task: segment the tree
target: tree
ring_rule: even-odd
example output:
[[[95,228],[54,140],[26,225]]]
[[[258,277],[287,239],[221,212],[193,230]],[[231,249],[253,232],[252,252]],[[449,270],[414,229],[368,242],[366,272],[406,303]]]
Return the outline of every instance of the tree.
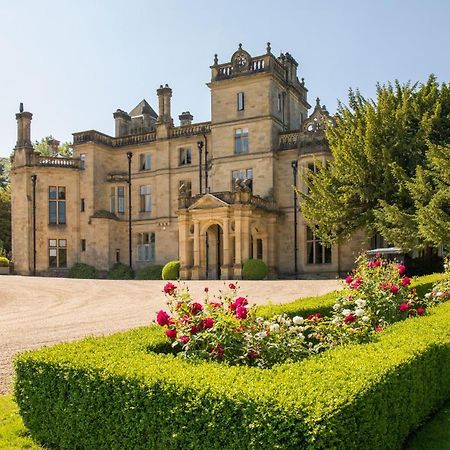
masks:
[[[8,184],[10,183],[9,176],[9,162],[7,158],[0,158],[0,188],[5,188],[10,185]]]
[[[43,156],[53,156],[53,149],[50,143],[55,140],[52,135],[43,138],[39,141],[35,141],[33,146],[35,151],[39,153]],[[73,157],[73,152],[71,146],[70,148],[70,143],[66,142],[57,146],[57,154],[66,157]]]
[[[434,76],[430,76],[426,84],[400,84],[397,80],[394,84],[378,85],[376,101],[366,99],[357,91],[350,90],[348,107],[339,103],[335,127],[327,127],[326,132],[333,159],[327,166],[316,173],[309,173],[305,179],[309,192],[302,195],[301,208],[304,216],[316,229],[316,234],[328,245],[347,240],[357,229],[366,228],[369,235],[380,233],[391,243],[406,250],[427,245],[420,232],[416,211],[417,203],[411,195],[408,185],[416,176],[416,168],[424,164],[430,144],[450,143],[450,91],[447,85],[439,85]]]
[[[0,250],[3,249],[8,253],[11,249],[11,193],[9,189],[0,188]]]

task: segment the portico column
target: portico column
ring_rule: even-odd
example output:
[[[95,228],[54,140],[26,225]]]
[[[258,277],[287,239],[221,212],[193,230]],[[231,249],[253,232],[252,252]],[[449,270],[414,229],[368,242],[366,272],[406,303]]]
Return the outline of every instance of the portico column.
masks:
[[[180,279],[189,279],[189,266],[188,249],[189,241],[188,239],[189,223],[186,216],[181,217],[181,214],[178,221],[179,227],[179,246],[180,268]]]
[[[224,218],[223,221],[223,264],[221,268],[221,279],[230,279],[232,276],[231,258],[230,239],[230,218]]]
[[[269,268],[269,278],[277,278],[277,271],[276,238],[276,218],[273,217],[268,220],[268,228],[267,251],[267,260]]]
[[[194,265],[192,268],[192,279],[200,279],[200,225],[198,220],[194,220],[194,243],[193,247]]]
[[[238,279],[242,279],[242,249],[241,242],[242,238],[241,233],[241,220],[242,218],[240,210],[235,215],[235,257],[234,274],[234,278]]]

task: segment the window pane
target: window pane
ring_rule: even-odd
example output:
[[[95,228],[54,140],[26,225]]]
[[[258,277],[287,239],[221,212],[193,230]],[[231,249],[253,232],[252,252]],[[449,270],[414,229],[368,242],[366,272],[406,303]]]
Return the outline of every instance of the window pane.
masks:
[[[66,222],[66,205],[65,201],[62,201],[58,202],[58,223],[61,224],[65,224]]]
[[[49,242],[49,246],[52,247],[56,247],[57,245],[57,240],[55,239],[50,239]]]
[[[58,199],[61,200],[65,200],[66,198],[66,196],[65,187],[58,187]]]
[[[310,227],[307,227],[307,240],[310,241],[314,239],[314,236],[312,231]]]
[[[145,158],[145,170],[150,170],[151,168],[151,155],[149,154],[147,154]]]
[[[323,247],[320,242],[321,241],[316,240],[315,243],[315,263],[318,264],[323,264],[324,260],[323,262]]]
[[[50,186],[49,189],[49,199],[56,199],[57,195],[57,188],[54,186]]]
[[[150,242],[154,244],[155,242],[155,233],[153,232],[151,233],[150,234]]]
[[[313,264],[314,262],[314,254],[313,243],[311,242],[307,242],[307,263],[309,264]]]
[[[52,248],[50,249],[49,250],[49,255],[51,256],[55,256],[56,258],[57,254],[57,250],[56,248]]]
[[[59,251],[59,267],[67,267],[67,249],[65,248],[60,248]]]
[[[331,264],[332,260],[332,253],[331,248],[327,247],[324,248],[325,254],[325,263],[327,264]]]
[[[55,224],[57,223],[56,206],[57,201],[49,201],[49,223],[51,224]]]
[[[150,212],[151,210],[151,195],[149,194],[148,193],[145,197],[145,210],[146,212]]]
[[[49,267],[57,267],[57,262],[56,249],[55,251],[55,255],[49,255]]]
[[[125,212],[124,203],[124,197],[118,197],[118,211],[119,213],[123,213]]]
[[[262,239],[257,239],[257,259],[263,259],[263,243]]]
[[[192,157],[191,153],[191,149],[189,148],[187,148],[186,151],[186,164],[191,164],[191,157]]]
[[[67,243],[66,239],[60,239],[59,242],[59,247],[66,247]]]

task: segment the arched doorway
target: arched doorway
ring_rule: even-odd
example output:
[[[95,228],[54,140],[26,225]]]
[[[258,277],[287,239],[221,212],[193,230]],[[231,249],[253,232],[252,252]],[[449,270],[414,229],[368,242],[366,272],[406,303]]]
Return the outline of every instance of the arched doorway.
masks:
[[[206,279],[221,279],[221,266],[223,263],[223,230],[221,226],[217,224],[212,224],[207,228],[205,235],[205,257]]]

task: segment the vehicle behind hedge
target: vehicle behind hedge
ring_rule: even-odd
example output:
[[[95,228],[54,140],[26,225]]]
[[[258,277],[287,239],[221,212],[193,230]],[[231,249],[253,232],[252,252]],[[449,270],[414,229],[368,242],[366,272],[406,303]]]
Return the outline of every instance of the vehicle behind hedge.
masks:
[[[147,327],[103,338],[90,338],[80,342],[65,344],[22,354],[16,360],[16,397],[26,425],[36,439],[52,448],[190,448],[261,449],[289,448],[398,449],[408,434],[450,396],[450,301],[433,309],[429,316],[410,319],[395,324],[380,334],[375,342],[341,347],[294,364],[284,364],[265,370],[246,367],[234,367],[208,362],[193,363],[174,356],[159,328]]]

